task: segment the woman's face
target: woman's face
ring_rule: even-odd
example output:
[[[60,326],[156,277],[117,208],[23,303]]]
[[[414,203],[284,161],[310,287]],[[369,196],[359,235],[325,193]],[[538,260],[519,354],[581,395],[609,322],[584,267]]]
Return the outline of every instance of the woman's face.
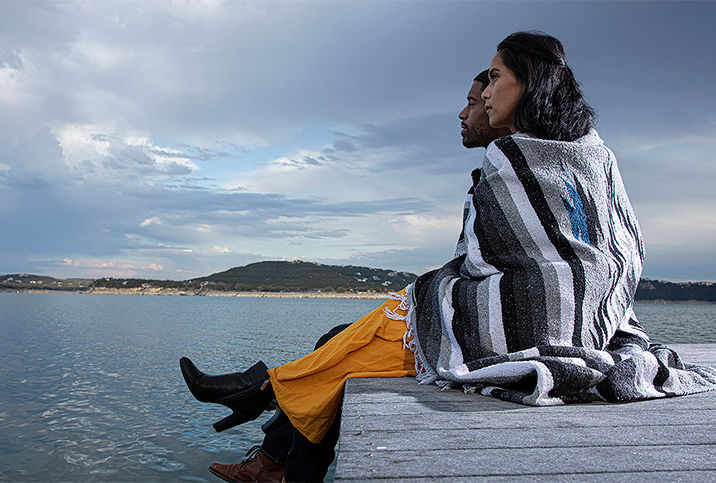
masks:
[[[512,134],[516,132],[514,125],[515,107],[523,92],[524,88],[523,84],[519,82],[511,70],[504,65],[500,52],[493,57],[489,71],[490,83],[482,93],[482,97],[485,101],[485,105],[490,124],[494,128],[501,128],[505,127],[511,130]]]

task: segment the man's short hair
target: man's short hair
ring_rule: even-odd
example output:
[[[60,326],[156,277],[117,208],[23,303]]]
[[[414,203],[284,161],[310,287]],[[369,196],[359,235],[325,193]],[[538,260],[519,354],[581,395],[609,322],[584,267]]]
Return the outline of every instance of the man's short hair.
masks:
[[[484,70],[475,77],[473,82],[479,82],[483,85],[481,90],[483,90],[486,88],[490,81],[489,80],[488,70]]]

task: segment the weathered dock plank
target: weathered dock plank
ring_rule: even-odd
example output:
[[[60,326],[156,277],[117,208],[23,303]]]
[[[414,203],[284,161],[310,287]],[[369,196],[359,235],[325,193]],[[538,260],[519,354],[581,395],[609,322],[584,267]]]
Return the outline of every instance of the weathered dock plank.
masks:
[[[475,394],[467,395],[458,390],[442,391],[434,385],[420,386],[411,378],[383,379],[350,379],[346,386],[336,480],[342,482],[373,480],[378,481],[528,481],[547,478],[551,481],[587,481],[596,479],[612,481],[652,481],[656,478],[683,481],[716,481],[716,391],[682,397],[621,404],[598,403],[541,408],[518,405]],[[716,344],[673,346],[685,361],[716,366]]]

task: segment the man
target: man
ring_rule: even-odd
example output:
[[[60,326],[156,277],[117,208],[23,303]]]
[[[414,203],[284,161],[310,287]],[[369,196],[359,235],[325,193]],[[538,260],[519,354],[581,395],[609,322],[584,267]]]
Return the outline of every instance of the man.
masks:
[[[476,76],[467,97],[468,103],[458,116],[461,121],[463,144],[466,148],[486,147],[489,143],[498,138],[511,134],[508,128],[502,128],[496,129],[490,126],[488,117],[485,108],[485,103],[481,96],[483,91],[489,83],[488,71],[486,70]]]
[[[294,469],[294,473],[300,473],[303,481],[316,481],[323,480],[327,469],[333,460],[335,447],[339,437],[340,417],[336,418],[331,428],[319,444],[313,444],[297,431],[285,417],[273,418],[278,422],[265,429],[267,433],[261,446],[252,448],[243,461],[233,464],[213,463],[209,468],[212,473],[226,481],[235,482],[246,482],[259,481],[280,483],[284,475],[284,468],[287,463]],[[467,148],[485,147],[494,140],[510,134],[509,128],[495,129],[490,126],[481,94],[489,83],[488,72],[486,69],[475,78],[467,97],[468,103],[458,116],[461,121],[463,145]],[[319,340],[316,348],[324,344],[332,337],[349,325],[346,324],[333,329]],[[480,179],[477,169],[473,174],[473,178]]]

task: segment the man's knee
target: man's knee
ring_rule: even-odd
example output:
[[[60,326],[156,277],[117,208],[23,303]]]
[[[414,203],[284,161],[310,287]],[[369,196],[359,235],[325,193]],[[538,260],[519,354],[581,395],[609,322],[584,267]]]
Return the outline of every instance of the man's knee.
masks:
[[[332,338],[339,333],[346,329],[346,328],[352,324],[341,324],[331,329],[325,334],[320,337],[315,346],[314,351],[326,343]]]

